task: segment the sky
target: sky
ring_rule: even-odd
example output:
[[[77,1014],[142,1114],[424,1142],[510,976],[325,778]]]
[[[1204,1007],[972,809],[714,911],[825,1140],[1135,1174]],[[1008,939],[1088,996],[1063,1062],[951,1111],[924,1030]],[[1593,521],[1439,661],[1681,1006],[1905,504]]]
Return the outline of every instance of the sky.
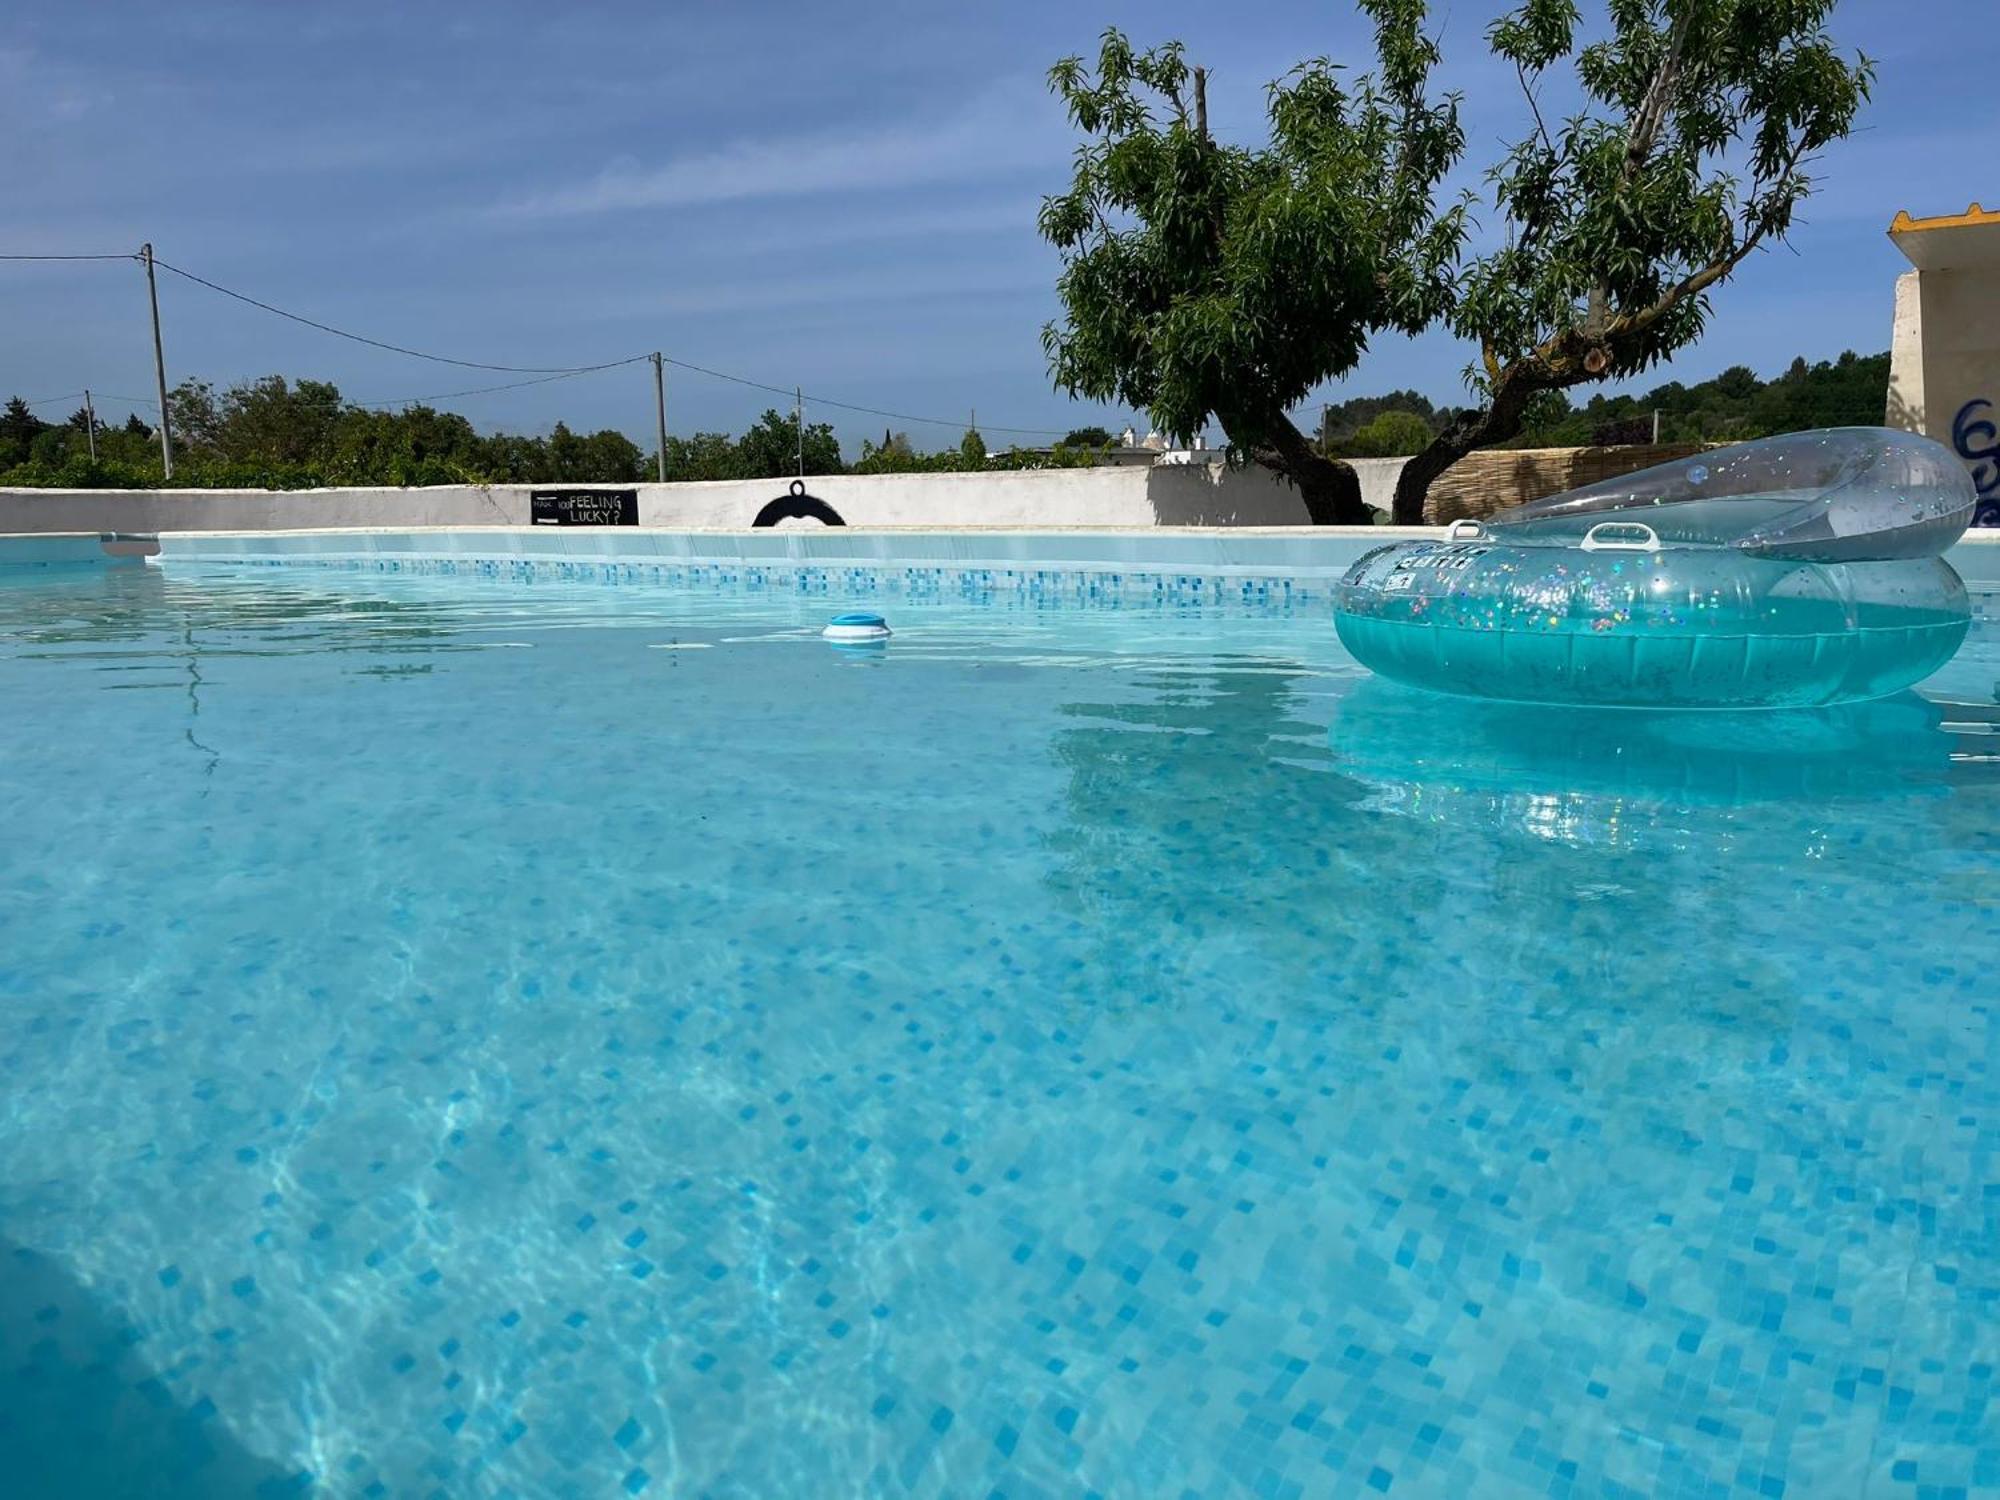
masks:
[[[1146,427],[1144,415],[1072,401],[1050,387],[1040,330],[1056,314],[1057,259],[1034,229],[1040,198],[1065,187],[1076,138],[1044,83],[1049,65],[1117,25],[1142,45],[1178,37],[1210,71],[1211,118],[1223,136],[1257,138],[1267,82],[1312,55],[1368,65],[1368,32],[1348,4],[1097,0],[976,5],[860,0],[850,4],[249,4],[12,1],[0,11],[0,254],[127,252],[149,239],[163,259],[255,297],[367,336],[483,363],[583,365],[651,351],[772,385],[806,389],[808,420],[830,420],[849,450],[893,427],[924,448],[952,444],[972,411],[994,448],[1089,422]],[[1789,246],[1755,257],[1719,295],[1709,333],[1646,385],[1888,347],[1893,278],[1908,267],[1883,233],[1898,208],[1929,215],[2000,202],[2000,118],[1991,87],[1996,0],[1844,0],[1832,21],[1838,40],[1877,59],[1876,94],[1855,137],[1830,149]],[[132,263],[0,264],[0,393],[61,397],[89,386],[114,421],[153,388],[144,276]],[[332,338],[163,275],[159,294],[169,376],[226,384],[272,372],[330,380],[361,402],[433,397],[522,378],[419,362]],[[543,385],[440,400],[486,429],[621,428],[651,447],[651,369],[636,366]],[[1464,92],[1470,187],[1527,119],[1516,79],[1489,56],[1482,36],[1503,0],[1457,0],[1431,8],[1447,59],[1437,84]],[[1469,349],[1440,333],[1378,339],[1355,371],[1307,404],[1407,387],[1459,404]],[[667,393],[671,430],[741,430],[776,397],[676,370]],[[934,425],[815,407],[812,396],[938,419]]]

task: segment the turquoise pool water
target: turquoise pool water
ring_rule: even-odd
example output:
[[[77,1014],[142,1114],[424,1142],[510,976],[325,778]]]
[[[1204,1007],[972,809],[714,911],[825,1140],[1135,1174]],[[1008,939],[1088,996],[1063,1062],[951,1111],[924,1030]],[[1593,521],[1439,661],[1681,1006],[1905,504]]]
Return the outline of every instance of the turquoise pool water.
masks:
[[[815,638],[834,598],[320,573],[128,570],[0,574],[0,1465],[6,1494],[590,1496],[1972,1495],[2000,1493],[2000,1107],[1994,1003],[2000,999],[2000,629],[1988,618],[1925,694],[1833,714],[1592,719],[1433,700],[1365,680],[1335,641],[1327,608],[1041,608],[1019,599],[887,603],[889,646],[843,652]]]

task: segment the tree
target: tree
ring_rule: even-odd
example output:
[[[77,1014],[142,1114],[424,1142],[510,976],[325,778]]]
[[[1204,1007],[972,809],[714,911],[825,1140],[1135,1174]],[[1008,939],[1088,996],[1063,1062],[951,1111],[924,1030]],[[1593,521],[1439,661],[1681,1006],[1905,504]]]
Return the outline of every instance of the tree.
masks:
[[[976,428],[967,429],[960,442],[958,451],[962,467],[967,471],[977,471],[985,468],[988,457],[988,452],[983,436]]]
[[[614,429],[601,429],[584,440],[583,463],[584,473],[582,477],[588,482],[611,483],[629,483],[644,478],[642,467],[645,456],[639,446],[624,434]]]
[[[151,437],[154,429],[135,412],[129,414],[121,430],[127,434],[136,436]]]
[[[725,433],[697,432],[690,438],[668,437],[666,448],[669,481],[706,481],[744,478],[741,457],[734,442]]]
[[[800,472],[800,430],[797,416],[767,409],[757,423],[744,433],[737,445],[744,477],[769,478],[792,476]],[[803,473],[810,475],[842,472],[843,466],[836,436],[829,424],[817,423],[805,427],[803,446]]]
[[[24,456],[33,439],[48,425],[36,416],[22,397],[14,396],[9,399],[0,415],[0,449],[10,453],[17,452]],[[17,456],[13,461],[20,462]]]
[[[1268,90],[1269,143],[1254,149],[1217,142],[1208,128],[1205,70],[1189,66],[1177,42],[1138,55],[1116,30],[1105,33],[1094,74],[1073,56],[1051,70],[1050,83],[1084,137],[1069,190],[1045,201],[1039,227],[1064,261],[1058,289],[1066,316],[1043,334],[1054,382],[1071,394],[1148,409],[1159,427],[1186,442],[1213,417],[1221,423],[1235,455],[1272,469],[1296,484],[1315,523],[1369,521],[1353,469],[1319,454],[1286,414],[1319,382],[1350,372],[1378,330],[1419,331],[1449,305],[1448,275],[1465,235],[1463,205],[1437,210],[1439,184],[1464,147],[1455,97],[1432,103],[1427,86],[1438,48],[1422,31],[1423,0],[1361,0],[1375,25],[1378,72],[1351,81],[1326,58],[1306,63]]]
[[[1505,446],[1540,447],[1579,446],[1603,441],[1622,432],[1650,438],[1653,413],[1659,413],[1661,440],[1668,442],[1735,441],[1819,427],[1878,424],[1886,404],[1890,356],[1885,352],[1865,356],[1846,351],[1835,360],[1811,364],[1798,357],[1768,382],[1736,367],[1693,385],[1670,380],[1638,396],[1593,392],[1584,404],[1573,406],[1566,390],[1537,392],[1522,415],[1521,432]],[[1336,409],[1391,409],[1392,396],[1357,398]],[[1342,451],[1359,452],[1350,445],[1356,434],[1345,435]],[[1453,415],[1441,412],[1434,431]]]
[[[1342,445],[1358,431],[1386,412],[1399,411],[1415,414],[1433,428],[1442,415],[1424,395],[1414,390],[1397,390],[1381,396],[1351,398],[1337,403],[1329,403],[1322,409],[1321,438],[1326,451],[1332,452],[1337,445]]]
[[[1567,439],[1566,432],[1572,413],[1572,405],[1566,392],[1559,390],[1540,392],[1527,403],[1522,419],[1522,437],[1529,447],[1576,446]]]
[[[36,417],[24,398],[15,395],[8,399],[4,411],[0,411],[0,438],[18,441],[30,440],[46,424]]]
[[[177,482],[196,486],[298,488],[333,485],[424,485],[448,483],[631,483],[651,473],[650,456],[615,428],[586,433],[558,421],[547,438],[507,433],[481,434],[465,416],[416,402],[394,410],[355,406],[332,383],[270,375],[218,389],[207,381],[187,380],[168,394],[175,430]],[[163,481],[153,429],[135,416],[116,430],[98,424],[99,461],[89,461],[82,416],[51,426],[17,397],[0,414],[0,483],[34,486],[81,484],[122,487],[157,485]],[[673,480],[789,477],[798,465],[799,434],[795,420],[770,411],[739,443],[723,433],[699,433],[667,442],[667,470]],[[811,424],[803,435],[807,473],[842,472],[839,442],[827,424]],[[956,469],[965,465],[960,447],[918,458],[904,436],[884,434],[901,468]]]
[[[551,477],[558,480],[579,481],[585,479],[585,441],[559,420],[554,426],[546,443],[546,449]]]
[[[220,439],[222,417],[212,383],[191,378],[183,381],[167,393],[167,407],[172,439],[178,451],[191,453],[218,449]]]
[[[345,410],[338,387],[328,381],[300,380],[294,385],[281,375],[270,375],[231,387],[219,400],[214,435],[209,441],[227,462],[290,465],[307,464],[324,451]]]
[[[1490,175],[1505,233],[1502,245],[1469,265],[1446,316],[1451,328],[1481,351],[1469,379],[1482,404],[1450,422],[1399,476],[1394,511],[1397,522],[1420,522],[1429,483],[1467,452],[1515,437],[1535,396],[1606,378],[1630,377],[1697,339],[1709,317],[1709,294],[1761,245],[1784,240],[1812,182],[1805,169],[1818,151],[1848,134],[1873,80],[1869,59],[1844,60],[1824,28],[1835,0],[1608,0],[1610,35],[1578,47],[1580,15],[1574,0],[1526,0],[1488,31],[1493,50],[1517,70],[1534,123]],[[1535,85],[1566,60],[1573,66],[1584,107],[1552,133],[1541,116]]]
[[[1391,409],[1383,412],[1354,433],[1344,444],[1345,451],[1352,457],[1387,457],[1412,455],[1426,447],[1433,438],[1432,427],[1421,416],[1406,410]]]
[[[1113,435],[1106,429],[1100,426],[1085,426],[1071,431],[1060,440],[1061,445],[1068,447],[1108,447],[1113,441]]]
[[[1736,401],[1747,400],[1758,392],[1764,384],[1748,366],[1737,365],[1728,368],[1715,377],[1712,383],[1719,393],[1729,400]]]
[[[9,399],[0,415],[0,472],[27,461],[34,439],[46,426],[20,396],[14,396]]]

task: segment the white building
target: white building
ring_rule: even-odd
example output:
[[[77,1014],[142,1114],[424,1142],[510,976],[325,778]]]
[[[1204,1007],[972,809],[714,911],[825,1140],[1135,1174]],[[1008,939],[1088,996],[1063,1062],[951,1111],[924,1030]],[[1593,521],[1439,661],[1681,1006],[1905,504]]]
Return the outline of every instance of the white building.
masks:
[[[2000,526],[2000,212],[1985,211],[1976,202],[1963,214],[1921,219],[1899,211],[1888,234],[1915,268],[1897,281],[1887,425],[1926,434],[1953,448],[1971,470],[1981,498],[1976,524]]]

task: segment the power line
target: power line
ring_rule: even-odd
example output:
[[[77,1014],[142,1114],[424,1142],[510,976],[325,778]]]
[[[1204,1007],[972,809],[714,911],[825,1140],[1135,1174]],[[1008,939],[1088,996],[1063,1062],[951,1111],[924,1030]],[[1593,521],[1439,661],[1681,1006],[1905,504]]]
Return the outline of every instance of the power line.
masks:
[[[579,374],[638,362],[651,358],[646,354],[579,367],[526,367],[465,360],[434,354],[356,334],[278,307],[204,278],[155,257],[154,263],[157,267],[223,295],[286,319],[347,340],[434,363],[506,373],[535,374]]]
[[[36,409],[46,406],[58,405],[71,401],[81,401],[86,393],[78,392],[23,401],[24,405],[30,409]],[[158,403],[153,398],[125,396],[100,391],[95,393],[98,400],[157,407]]]
[[[963,429],[965,424],[957,419],[931,418],[845,402],[815,395],[804,397],[806,404],[829,407],[913,423]],[[712,378],[783,396],[795,396],[795,388],[785,388],[741,377],[663,355],[664,363]],[[1062,435],[1068,429],[1045,429],[994,425],[985,430],[1036,435]]]
[[[510,390],[649,361],[653,356],[648,353],[582,366],[556,367],[515,366],[439,355],[348,331],[250,296],[154,257],[153,265],[214,292],[279,317],[341,339],[428,362],[464,368],[536,376],[542,378],[391,402],[355,402],[358,406],[380,408]],[[919,425],[961,429],[964,424],[955,418],[935,418],[812,395],[803,397],[804,403]],[[781,396],[801,397],[796,387],[782,387],[664,355],[661,362],[705,377]],[[0,261],[79,261],[138,260],[140,255],[0,255]],[[1036,436],[1061,436],[1067,429],[996,425],[984,429],[992,432]]]
[[[832,400],[823,397],[807,396],[807,403],[878,416],[894,420],[966,430],[966,424],[956,419],[922,417]],[[1046,429],[988,424],[979,431],[1038,436],[1063,436],[1071,429]]]
[[[367,409],[384,409],[424,404],[431,402],[530,387],[574,378],[578,375],[616,366],[606,366],[545,376],[532,379],[491,386],[382,401],[353,401],[348,404]]]
[[[616,368],[651,359],[650,353],[580,367],[525,367],[464,360],[420,351],[353,333],[289,311],[195,275],[156,257],[156,266],[229,297],[281,317],[345,339],[432,362],[462,367],[560,378]],[[812,404],[919,424],[962,427],[956,419],[929,418],[815,396],[807,398]],[[783,396],[796,395],[796,391],[663,355],[664,363],[711,378]],[[480,394],[544,382],[529,381],[417,399],[448,399],[452,396]],[[994,426],[992,431],[1058,436],[1065,430]],[[356,403],[363,405],[388,405],[393,403]]]

